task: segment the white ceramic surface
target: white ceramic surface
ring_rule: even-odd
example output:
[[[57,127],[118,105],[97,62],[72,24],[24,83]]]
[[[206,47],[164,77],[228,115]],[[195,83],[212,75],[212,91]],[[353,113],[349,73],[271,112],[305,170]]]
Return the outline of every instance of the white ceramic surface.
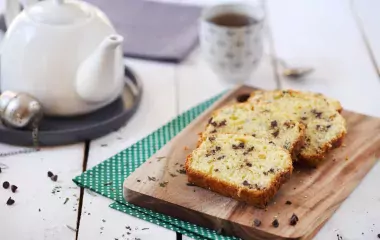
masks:
[[[202,52],[204,57],[219,78],[232,83],[239,83],[247,81],[252,72],[256,69],[263,54],[263,13],[261,5],[229,4],[211,6],[203,11],[201,22],[200,31],[200,39]],[[237,27],[230,27],[218,25],[210,21],[213,17],[228,13],[234,13],[248,16],[254,19],[254,23],[245,26]]]
[[[42,103],[45,114],[50,115],[68,116],[89,113],[102,107],[116,99],[121,91],[123,78],[123,59],[121,47],[122,37],[117,35],[108,18],[97,8],[83,1],[71,0],[45,0],[25,8],[11,23],[5,35],[1,48],[1,91],[8,90],[28,93],[36,98]]]

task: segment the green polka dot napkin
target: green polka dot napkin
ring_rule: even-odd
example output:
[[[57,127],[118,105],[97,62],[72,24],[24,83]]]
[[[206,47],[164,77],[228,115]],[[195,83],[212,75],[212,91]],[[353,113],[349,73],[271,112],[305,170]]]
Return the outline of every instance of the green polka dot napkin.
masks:
[[[87,188],[97,193],[116,201],[110,207],[128,214],[172,230],[179,232],[195,239],[209,239],[228,240],[239,239],[234,237],[229,237],[220,235],[215,231],[205,228],[162,214],[128,203],[123,199],[122,185],[124,181],[131,173],[171,139],[200,114],[224,94],[224,92],[200,104],[182,114],[157,130],[128,148],[120,152],[96,166],[73,179],[76,184],[82,187]]]

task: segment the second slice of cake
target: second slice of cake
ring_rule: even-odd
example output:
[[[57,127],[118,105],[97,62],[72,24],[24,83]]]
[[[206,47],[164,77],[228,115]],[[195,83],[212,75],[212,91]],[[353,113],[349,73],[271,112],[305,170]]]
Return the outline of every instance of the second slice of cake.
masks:
[[[276,193],[280,187],[290,176],[293,170],[291,157],[288,151],[272,143],[265,139],[260,139],[250,136],[239,134],[217,134],[205,137],[200,142],[198,148],[193,151],[188,157],[186,161],[186,170],[188,177],[188,181],[198,186],[209,189],[220,194],[248,203],[261,208],[265,207],[269,201]]]

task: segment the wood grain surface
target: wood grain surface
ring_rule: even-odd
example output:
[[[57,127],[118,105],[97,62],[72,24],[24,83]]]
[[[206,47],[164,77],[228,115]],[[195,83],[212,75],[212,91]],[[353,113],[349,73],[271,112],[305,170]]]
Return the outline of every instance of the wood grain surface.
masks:
[[[284,185],[265,210],[256,208],[198,187],[188,185],[184,167],[185,158],[196,146],[198,135],[204,128],[213,110],[234,101],[238,95],[249,92],[254,89],[243,85],[227,94],[204,113],[195,120],[125,180],[124,185],[124,195],[126,200],[131,203],[206,227],[211,228],[228,235],[233,235],[246,239],[311,239],[339,206],[349,195],[375,163],[380,154],[380,119],[375,118],[343,110],[343,115],[347,121],[348,133],[344,141],[344,146],[329,153],[326,160],[316,168],[311,168],[296,166],[290,181]],[[289,226],[289,220],[293,213],[300,217],[297,226]],[[253,227],[253,219],[259,219],[262,223],[260,227]],[[274,228],[271,224],[276,217],[280,224],[278,228]],[[290,200],[291,206],[285,203]]]

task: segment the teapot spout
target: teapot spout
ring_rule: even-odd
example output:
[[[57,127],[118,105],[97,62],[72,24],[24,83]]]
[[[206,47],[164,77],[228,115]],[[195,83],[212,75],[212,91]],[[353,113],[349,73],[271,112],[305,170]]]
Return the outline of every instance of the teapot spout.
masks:
[[[115,99],[117,95],[121,92],[123,79],[123,70],[124,68],[122,51],[120,47],[123,41],[123,37],[119,35],[110,35],[102,41],[94,52],[84,60],[78,69],[76,77],[76,90],[78,95],[84,100],[90,103],[100,103]]]

